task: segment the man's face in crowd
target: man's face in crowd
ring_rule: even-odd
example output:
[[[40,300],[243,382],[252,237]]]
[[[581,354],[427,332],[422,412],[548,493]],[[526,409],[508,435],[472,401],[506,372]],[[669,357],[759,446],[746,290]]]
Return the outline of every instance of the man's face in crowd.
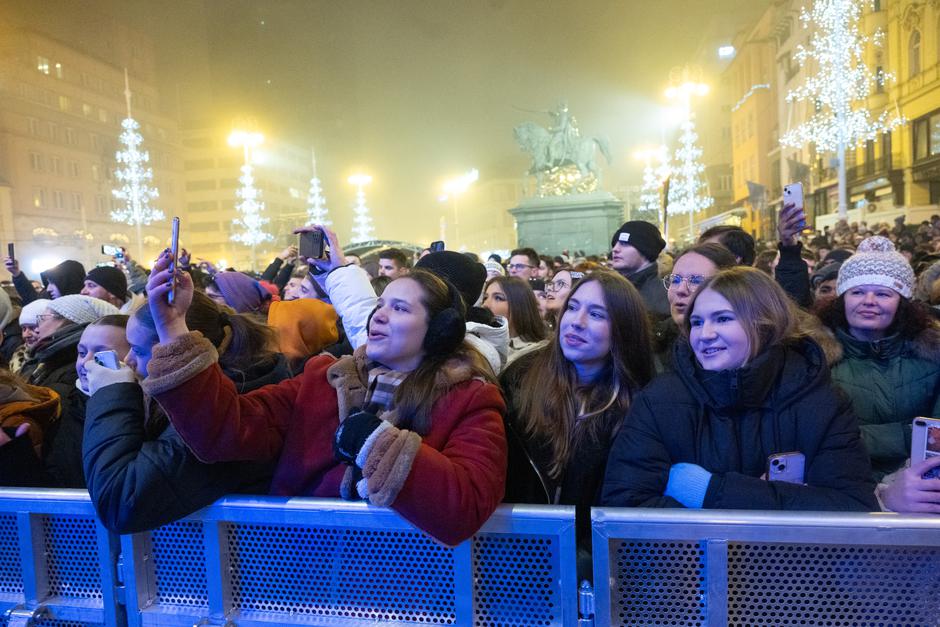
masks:
[[[538,266],[533,266],[527,255],[515,255],[510,258],[508,266],[508,271],[510,276],[526,279],[537,277]]]
[[[636,272],[649,262],[635,247],[621,241],[617,241],[612,249],[610,262],[610,266],[615,270],[622,273],[631,273]]]
[[[819,305],[824,305],[836,299],[837,295],[836,288],[837,279],[834,278],[820,283],[814,290],[815,302]]]
[[[406,275],[409,269],[398,265],[398,262],[392,259],[384,258],[379,258],[379,276],[388,276],[393,280]]]

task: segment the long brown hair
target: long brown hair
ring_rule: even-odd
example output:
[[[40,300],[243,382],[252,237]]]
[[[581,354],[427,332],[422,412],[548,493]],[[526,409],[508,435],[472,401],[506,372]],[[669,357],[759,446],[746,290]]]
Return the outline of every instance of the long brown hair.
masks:
[[[246,314],[238,314],[228,307],[220,306],[202,292],[196,291],[193,295],[193,300],[186,314],[186,325],[192,331],[200,331],[219,351],[219,364],[223,369],[231,371],[245,371],[255,364],[271,360],[276,353],[277,339],[276,332],[253,316]],[[132,313],[138,323],[150,330],[156,341],[156,327],[149,307],[145,303]]]
[[[579,382],[574,365],[565,357],[560,344],[560,322],[551,343],[535,355],[533,363],[523,374],[513,396],[516,411],[523,421],[523,429],[529,435],[547,439],[552,451],[549,474],[556,479],[563,473],[572,453],[584,438],[599,442],[608,442],[612,440],[629,408],[634,395],[651,380],[653,373],[651,328],[643,301],[636,289],[621,275],[607,271],[596,271],[583,278],[569,294],[563,310],[567,310],[569,300],[582,288],[591,282],[597,282],[602,289],[608,314],[611,347],[607,364],[596,380],[586,385]]]
[[[516,336],[527,342],[537,342],[543,340],[547,337],[547,330],[538,309],[538,304],[534,292],[527,282],[517,277],[507,277],[499,276],[490,279],[485,285],[484,292],[493,283],[497,284],[506,296],[509,310],[510,327]]]
[[[469,369],[468,376],[496,384],[488,361],[475,349],[464,341],[454,352],[427,354],[416,369],[409,374],[397,387],[395,395],[395,405],[405,425],[423,436],[429,432],[431,425],[431,411],[435,402],[452,390],[460,381],[452,381],[446,377],[447,362],[453,359],[460,362],[460,367]],[[435,316],[450,308],[455,308],[460,315],[453,318],[451,322],[465,327],[465,308],[462,300],[458,295],[455,299],[456,290],[439,277],[425,270],[415,269],[400,280],[411,280],[417,282],[423,293],[421,301],[428,313],[429,325]]]

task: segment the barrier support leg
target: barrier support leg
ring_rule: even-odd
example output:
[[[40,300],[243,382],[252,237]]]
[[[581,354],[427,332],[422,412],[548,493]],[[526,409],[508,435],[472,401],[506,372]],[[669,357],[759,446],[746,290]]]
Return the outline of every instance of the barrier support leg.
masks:
[[[705,565],[706,591],[705,605],[706,609],[706,624],[710,627],[723,627],[727,625],[728,609],[728,551],[727,540],[708,539],[706,543]]]

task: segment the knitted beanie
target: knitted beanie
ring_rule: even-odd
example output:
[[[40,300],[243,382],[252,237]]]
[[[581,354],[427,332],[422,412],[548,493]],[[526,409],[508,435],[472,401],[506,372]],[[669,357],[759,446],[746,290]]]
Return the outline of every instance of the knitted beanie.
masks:
[[[89,271],[85,279],[93,282],[100,286],[114,296],[122,300],[126,300],[128,292],[127,283],[127,279],[123,271],[118,268],[111,266],[98,266]]]
[[[482,292],[487,277],[484,265],[471,259],[466,255],[453,251],[439,251],[427,255],[419,260],[415,266],[428,271],[451,282],[460,293],[465,303],[468,308],[474,305]]]
[[[855,254],[843,263],[839,271],[837,285],[837,294],[840,296],[850,289],[862,285],[875,285],[890,288],[905,298],[911,298],[915,279],[913,269],[905,257],[896,251],[890,240],[881,236],[873,236],[861,241]]]
[[[643,221],[630,221],[623,224],[614,234],[611,241],[611,249],[619,241],[634,247],[649,261],[655,261],[666,245],[658,228],[653,224]]]
[[[239,313],[263,312],[267,301],[271,300],[271,293],[257,281],[240,272],[234,271],[217,272],[212,279],[227,304]]]
[[[61,297],[48,302],[46,308],[53,311],[60,316],[80,325],[87,325],[106,315],[120,314],[118,308],[102,300],[88,296],[74,294]]]
[[[52,301],[48,299],[37,299],[23,306],[20,312],[19,321],[20,325],[25,325],[38,326],[37,316],[44,312]]]

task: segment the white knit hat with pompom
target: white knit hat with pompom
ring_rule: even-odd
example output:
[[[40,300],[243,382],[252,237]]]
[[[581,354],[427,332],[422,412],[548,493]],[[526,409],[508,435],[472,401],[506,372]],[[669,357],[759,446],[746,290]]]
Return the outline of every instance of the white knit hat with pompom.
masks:
[[[913,269],[905,257],[896,251],[894,246],[890,240],[881,236],[873,236],[865,239],[860,243],[855,253],[845,261],[839,271],[837,285],[837,294],[840,296],[850,289],[864,285],[875,285],[890,288],[905,298],[911,299],[915,278]]]

